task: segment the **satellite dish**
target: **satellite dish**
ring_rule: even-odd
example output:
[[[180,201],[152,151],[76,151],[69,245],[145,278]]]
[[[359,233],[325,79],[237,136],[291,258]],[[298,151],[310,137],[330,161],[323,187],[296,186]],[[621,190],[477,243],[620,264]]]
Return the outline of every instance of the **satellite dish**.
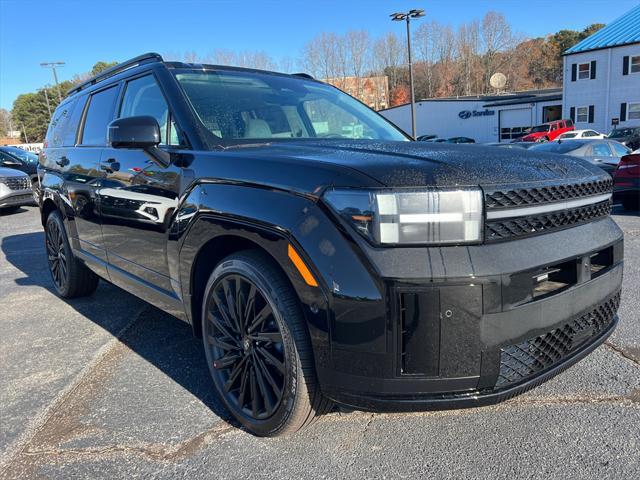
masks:
[[[502,89],[505,87],[506,83],[506,77],[503,73],[497,72],[490,77],[490,85],[494,88],[498,90]]]

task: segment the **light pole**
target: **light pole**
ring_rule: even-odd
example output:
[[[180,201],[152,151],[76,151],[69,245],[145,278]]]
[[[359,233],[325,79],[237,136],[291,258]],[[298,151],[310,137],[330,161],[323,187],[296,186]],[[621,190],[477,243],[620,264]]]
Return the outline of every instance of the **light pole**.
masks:
[[[51,119],[52,115],[49,99],[48,94],[48,85],[45,85],[45,86],[43,89],[45,97],[47,107],[49,115],[49,120]]]
[[[424,10],[418,9],[413,9],[405,13],[394,13],[390,15],[392,21],[405,21],[406,23],[407,36],[408,58],[410,89],[411,112],[412,122],[412,138],[416,140],[416,128],[415,105],[414,85],[413,78],[413,73],[411,55],[411,43],[410,22],[411,18],[417,18],[425,16]]]
[[[54,80],[57,88],[59,100],[60,102],[62,101],[62,97],[61,93],[57,76],[56,67],[60,67],[65,65],[65,62],[44,62],[39,64],[45,68],[51,68],[53,73]]]

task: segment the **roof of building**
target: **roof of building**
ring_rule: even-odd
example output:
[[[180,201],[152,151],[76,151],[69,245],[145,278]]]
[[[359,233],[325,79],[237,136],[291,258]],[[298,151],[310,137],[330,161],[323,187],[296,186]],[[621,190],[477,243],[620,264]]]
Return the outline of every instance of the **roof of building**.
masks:
[[[594,50],[614,47],[636,43],[640,43],[640,4],[635,7],[620,17],[598,31],[567,50],[563,53],[566,55]]]
[[[508,93],[497,95],[482,95],[464,96],[442,97],[416,100],[416,103],[431,102],[460,101],[460,102],[469,101],[481,101],[492,102],[484,106],[503,105],[536,102],[559,99],[562,98],[562,88],[551,88],[549,89],[539,89]],[[409,105],[409,103],[398,105],[381,110],[388,110]]]

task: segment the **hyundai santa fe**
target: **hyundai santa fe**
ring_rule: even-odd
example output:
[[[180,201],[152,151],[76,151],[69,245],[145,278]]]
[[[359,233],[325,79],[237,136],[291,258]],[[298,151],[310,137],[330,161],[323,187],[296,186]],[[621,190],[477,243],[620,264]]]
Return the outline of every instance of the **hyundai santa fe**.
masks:
[[[102,278],[188,323],[203,343],[213,387],[233,416],[255,435],[281,435],[305,426],[336,403],[370,411],[402,411],[479,406],[499,402],[530,389],[578,361],[602,343],[616,326],[623,267],[623,235],[610,216],[612,180],[604,171],[578,158],[487,147],[415,142],[369,108],[339,90],[303,74],[291,75],[238,68],[164,61],[158,54],[146,54],[114,67],[74,88],[54,113],[40,158],[38,195],[50,271],[57,291],[64,298],[91,295]]]

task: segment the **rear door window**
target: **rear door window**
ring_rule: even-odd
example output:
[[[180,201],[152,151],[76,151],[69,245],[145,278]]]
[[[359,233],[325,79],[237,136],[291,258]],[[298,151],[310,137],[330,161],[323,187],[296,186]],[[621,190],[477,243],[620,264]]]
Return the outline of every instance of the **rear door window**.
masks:
[[[601,143],[592,146],[592,153],[594,156],[607,157],[613,156],[611,151],[609,147],[606,143]]]
[[[89,146],[104,146],[107,142],[107,130],[108,124],[112,121],[118,90],[118,86],[114,86],[91,95],[86,115],[84,124],[81,144]]]

